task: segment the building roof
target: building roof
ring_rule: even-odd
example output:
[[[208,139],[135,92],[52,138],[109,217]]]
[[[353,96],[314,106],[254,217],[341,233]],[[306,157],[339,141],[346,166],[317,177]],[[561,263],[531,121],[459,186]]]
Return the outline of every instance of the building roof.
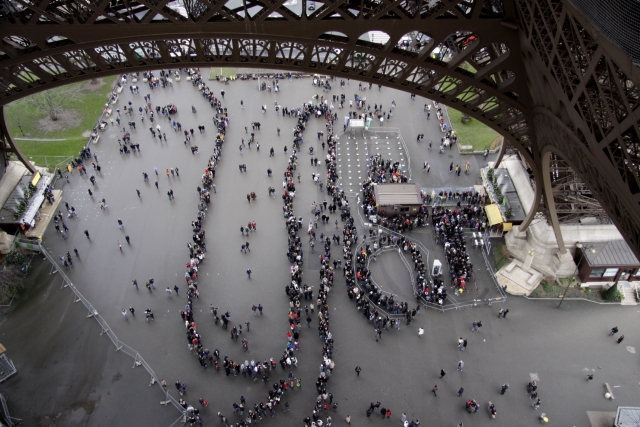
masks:
[[[420,195],[420,190],[417,184],[413,183],[409,184],[398,184],[393,183],[389,184],[377,184],[375,187],[376,200],[378,205],[408,205],[423,204]]]
[[[490,226],[502,223],[503,222],[503,218],[498,205],[494,203],[494,204],[487,205],[484,207],[488,220]]]
[[[583,249],[587,261],[590,266],[636,266],[640,267],[640,262],[624,240],[613,240],[615,241],[590,243],[583,243]],[[588,250],[592,248],[596,251]]]
[[[640,407],[618,407],[615,419],[614,420],[614,427],[640,427]]]

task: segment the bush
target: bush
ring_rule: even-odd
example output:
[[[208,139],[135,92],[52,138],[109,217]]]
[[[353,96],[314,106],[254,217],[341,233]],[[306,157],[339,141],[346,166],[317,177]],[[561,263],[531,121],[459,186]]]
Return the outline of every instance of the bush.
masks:
[[[29,261],[28,257],[22,253],[16,250],[11,250],[13,251],[9,252],[5,258],[5,265],[14,265],[20,267],[25,266]]]
[[[541,284],[545,293],[556,293],[557,291],[557,287],[552,284],[544,280],[540,282],[542,283]]]
[[[614,302],[621,302],[623,299],[623,295],[615,284],[608,289],[606,291],[602,290],[602,296],[604,300]]]
[[[25,287],[23,279],[24,279],[24,275],[18,266],[2,264],[0,267],[0,304],[6,304],[14,298],[16,298],[23,291]]]

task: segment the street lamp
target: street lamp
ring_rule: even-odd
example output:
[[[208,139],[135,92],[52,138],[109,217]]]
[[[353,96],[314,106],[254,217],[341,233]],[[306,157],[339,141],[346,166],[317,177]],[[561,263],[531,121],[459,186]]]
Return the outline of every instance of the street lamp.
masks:
[[[570,280],[564,292],[561,300],[557,308],[560,308],[569,288],[573,282],[576,278],[579,270],[579,266],[581,263],[587,249],[591,253],[597,252],[591,247],[586,247],[585,245],[583,249],[583,243],[577,242],[575,246],[577,249],[581,249],[581,255],[578,262],[577,262],[575,271]]]

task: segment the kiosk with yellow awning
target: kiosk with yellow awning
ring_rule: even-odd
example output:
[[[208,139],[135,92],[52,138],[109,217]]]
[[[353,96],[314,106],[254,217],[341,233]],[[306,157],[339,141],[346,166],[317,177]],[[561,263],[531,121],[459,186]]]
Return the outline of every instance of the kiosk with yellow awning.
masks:
[[[503,221],[502,215],[499,208],[497,204],[489,204],[484,207],[486,215],[487,215],[488,221],[489,226],[493,226],[502,223]]]
[[[489,237],[503,237],[504,232],[512,230],[512,222],[504,222],[502,214],[498,205],[496,204],[491,204],[484,207],[487,216],[489,229]]]

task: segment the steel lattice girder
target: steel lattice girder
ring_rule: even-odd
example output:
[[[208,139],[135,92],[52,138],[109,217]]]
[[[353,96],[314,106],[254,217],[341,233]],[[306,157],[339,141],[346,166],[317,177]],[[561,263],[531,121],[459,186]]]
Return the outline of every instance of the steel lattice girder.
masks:
[[[632,66],[623,51],[605,40],[570,4],[557,0],[302,0],[298,6],[281,0],[231,0],[225,1],[185,0],[182,8],[167,0],[0,0],[0,105],[47,88],[104,75],[162,68],[201,66],[229,66],[254,67],[325,74],[371,82],[426,96],[458,109],[497,130],[524,155],[541,187],[542,154],[550,150],[562,156],[588,185],[640,256],[640,152],[638,70]],[[369,31],[384,32],[389,39],[380,44],[365,37]],[[547,189],[546,199],[552,198],[552,189]]]
[[[602,224],[611,222],[600,204],[593,196],[590,189],[583,181],[578,178],[575,172],[563,159],[560,159],[556,156],[552,156],[550,169],[552,175],[553,197],[558,217],[561,223],[575,223],[586,217],[596,217]]]
[[[0,64],[0,105],[43,89],[102,75],[165,67],[206,66],[237,66],[282,69],[360,79],[427,96],[449,104],[486,123],[522,147],[529,145],[527,120],[530,98],[524,75],[515,24],[500,25],[515,14],[513,7],[504,9],[500,1],[453,1],[422,3],[400,1],[376,2],[318,2],[315,11],[309,14],[300,11],[296,14],[282,2],[250,2],[245,9],[230,7],[233,1],[213,3],[186,2],[181,15],[164,2],[153,5],[148,2],[79,2],[73,1],[32,3],[17,0],[6,3],[0,18],[6,22],[0,28],[3,45]],[[372,30],[384,32],[390,39],[384,44],[374,43],[362,37]],[[439,48],[443,58],[434,58],[432,52]],[[405,46],[398,42],[410,40]]]
[[[640,112],[640,75],[638,67],[633,66],[625,53],[597,33],[591,24],[568,3],[558,0],[516,0],[522,30],[524,56],[534,105],[531,123],[535,133],[536,152],[554,153],[562,157],[588,186],[635,252],[640,255],[640,139],[639,134]]]

